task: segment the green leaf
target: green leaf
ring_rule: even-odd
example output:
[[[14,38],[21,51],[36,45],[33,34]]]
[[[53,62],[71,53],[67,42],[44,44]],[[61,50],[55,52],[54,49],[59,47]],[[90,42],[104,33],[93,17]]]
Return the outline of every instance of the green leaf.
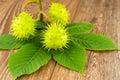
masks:
[[[66,49],[63,51],[59,51],[53,54],[53,56],[54,60],[58,62],[58,64],[59,64],[70,69],[77,71],[83,74],[84,74],[84,70],[86,63],[86,53],[84,49],[78,45],[71,44],[69,48],[69,49],[66,50]]]
[[[25,42],[23,41],[18,40],[13,36],[10,34],[3,34],[5,35],[1,35],[0,38],[0,49],[7,49],[8,50],[20,48]]]
[[[80,22],[81,23],[73,23],[69,24],[66,26],[69,33],[72,34],[80,33],[87,32],[92,30],[94,26],[94,24],[92,24]]]
[[[36,25],[34,26],[38,29],[39,28],[46,28],[46,26],[47,26],[45,22],[37,21],[36,20]]]
[[[113,39],[111,39],[106,36],[98,34],[92,34],[94,33],[90,34],[77,34],[73,36],[72,37],[73,42],[77,44],[79,44],[87,49],[92,50],[114,50],[118,49],[114,42],[111,40]]]
[[[15,53],[10,56],[8,66],[10,71],[14,78],[15,79],[20,76],[26,74],[30,74],[34,72],[40,68],[42,66],[46,64],[47,64],[51,57],[51,54],[48,53],[41,48],[39,47],[41,46],[36,46],[36,45],[31,43],[32,44],[28,43],[30,44],[27,44],[21,47],[21,49]]]

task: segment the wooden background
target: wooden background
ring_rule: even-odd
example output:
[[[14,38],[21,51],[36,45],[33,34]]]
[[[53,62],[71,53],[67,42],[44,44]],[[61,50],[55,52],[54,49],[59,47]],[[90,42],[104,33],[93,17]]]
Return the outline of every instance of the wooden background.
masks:
[[[59,65],[54,61],[52,60],[45,66],[41,68],[36,72],[30,75],[20,77],[19,80],[120,80],[120,52],[118,51],[99,52],[87,51],[87,62],[85,70],[86,72],[86,76],[84,76],[80,74],[79,73],[65,68]],[[67,7],[71,14],[71,18],[70,22],[79,22],[83,21],[86,22],[95,23],[96,25],[93,31],[92,32],[98,33],[106,35],[110,37],[115,41],[119,48],[120,46],[120,0],[55,0],[58,2],[65,4],[66,8]],[[22,11],[21,7],[25,0],[0,0],[0,34],[5,34],[10,32],[10,28],[11,20],[12,20],[14,16],[16,16]],[[7,67],[7,65],[8,59],[11,54],[14,51],[4,51],[0,50],[0,80],[12,80],[12,77]],[[30,4],[32,5],[27,6],[27,11],[34,15],[34,18],[36,18],[36,14],[38,13],[38,7],[34,4]],[[43,6],[45,13],[48,9],[49,3],[49,0],[43,0]]]

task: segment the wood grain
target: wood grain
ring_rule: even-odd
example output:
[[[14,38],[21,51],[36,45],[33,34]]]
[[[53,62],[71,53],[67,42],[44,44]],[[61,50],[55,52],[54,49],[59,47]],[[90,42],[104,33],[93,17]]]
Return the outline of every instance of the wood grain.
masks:
[[[85,70],[86,71],[86,75],[84,76],[79,73],[65,68],[58,64],[53,60],[50,60],[48,64],[40,69],[34,73],[30,75],[26,75],[19,78],[19,80],[120,80],[120,52],[118,51],[99,52],[87,51],[87,62]],[[84,22],[95,23],[96,25],[93,31],[92,32],[98,33],[106,35],[110,37],[115,41],[119,48],[120,46],[120,0],[55,0],[65,5],[71,14],[71,18],[70,22]],[[0,0],[0,32],[1,36],[3,34],[10,33],[10,27],[11,21],[13,18],[13,17],[18,15],[22,10],[22,4],[23,4],[25,0]],[[10,56],[13,51],[4,51],[0,50],[0,80],[12,80],[12,77],[8,69],[7,65],[9,56]],[[36,4],[32,4],[28,6],[27,5],[26,11],[27,11],[34,15],[34,17],[35,19],[38,12],[38,6],[34,5]],[[43,0],[43,8],[46,13],[50,4],[49,1],[49,0]]]

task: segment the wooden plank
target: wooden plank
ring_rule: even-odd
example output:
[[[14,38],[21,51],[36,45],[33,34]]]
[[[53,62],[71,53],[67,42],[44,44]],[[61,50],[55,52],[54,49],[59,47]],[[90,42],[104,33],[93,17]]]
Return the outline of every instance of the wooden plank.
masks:
[[[84,76],[79,73],[65,68],[59,65],[53,60],[49,61],[49,63],[45,66],[41,68],[36,72],[30,75],[28,75],[20,77],[20,80],[120,80],[120,53],[119,51],[99,52],[87,51],[88,58],[85,70],[86,71],[86,75]],[[106,35],[112,38],[117,44],[120,48],[120,4],[120,0],[71,0],[55,0],[63,4],[67,7],[71,14],[71,18],[70,22],[79,22],[83,21],[86,22],[95,23],[96,25],[95,29],[91,32],[100,33]],[[21,12],[21,7],[24,1],[25,0],[0,0],[0,34],[2,34],[9,33],[10,29],[10,26],[12,18],[17,15]],[[2,51],[1,49],[0,54],[0,80],[12,80],[12,77],[7,67],[7,64],[8,58],[13,51]],[[33,4],[29,6],[28,5],[27,11],[34,15],[38,13],[37,8],[33,9],[35,5]],[[48,0],[44,0],[43,2],[45,13],[48,9],[49,4]],[[34,16],[35,18],[37,17],[35,16]]]

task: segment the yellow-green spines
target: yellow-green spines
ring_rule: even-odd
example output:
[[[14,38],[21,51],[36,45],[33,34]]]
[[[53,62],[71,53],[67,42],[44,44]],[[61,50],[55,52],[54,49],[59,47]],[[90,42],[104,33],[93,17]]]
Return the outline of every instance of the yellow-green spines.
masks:
[[[26,12],[22,12],[17,18],[16,16],[12,22],[11,29],[13,33],[14,36],[18,39],[28,39],[30,36],[35,34],[35,20],[32,19],[32,16],[31,16],[27,13]]]
[[[43,33],[43,40],[44,38],[43,43],[46,49],[47,48],[48,50],[52,49],[56,49],[54,50],[59,49],[65,47],[67,47],[67,43],[69,42],[68,36],[69,37],[65,29],[64,30],[64,26],[59,24],[53,23],[55,24],[48,25],[47,30],[46,29]]]
[[[65,25],[68,23],[69,19],[69,13],[65,7],[64,5],[57,3],[52,3],[52,5],[51,6],[48,14],[52,20],[58,23],[62,23],[60,24]]]

